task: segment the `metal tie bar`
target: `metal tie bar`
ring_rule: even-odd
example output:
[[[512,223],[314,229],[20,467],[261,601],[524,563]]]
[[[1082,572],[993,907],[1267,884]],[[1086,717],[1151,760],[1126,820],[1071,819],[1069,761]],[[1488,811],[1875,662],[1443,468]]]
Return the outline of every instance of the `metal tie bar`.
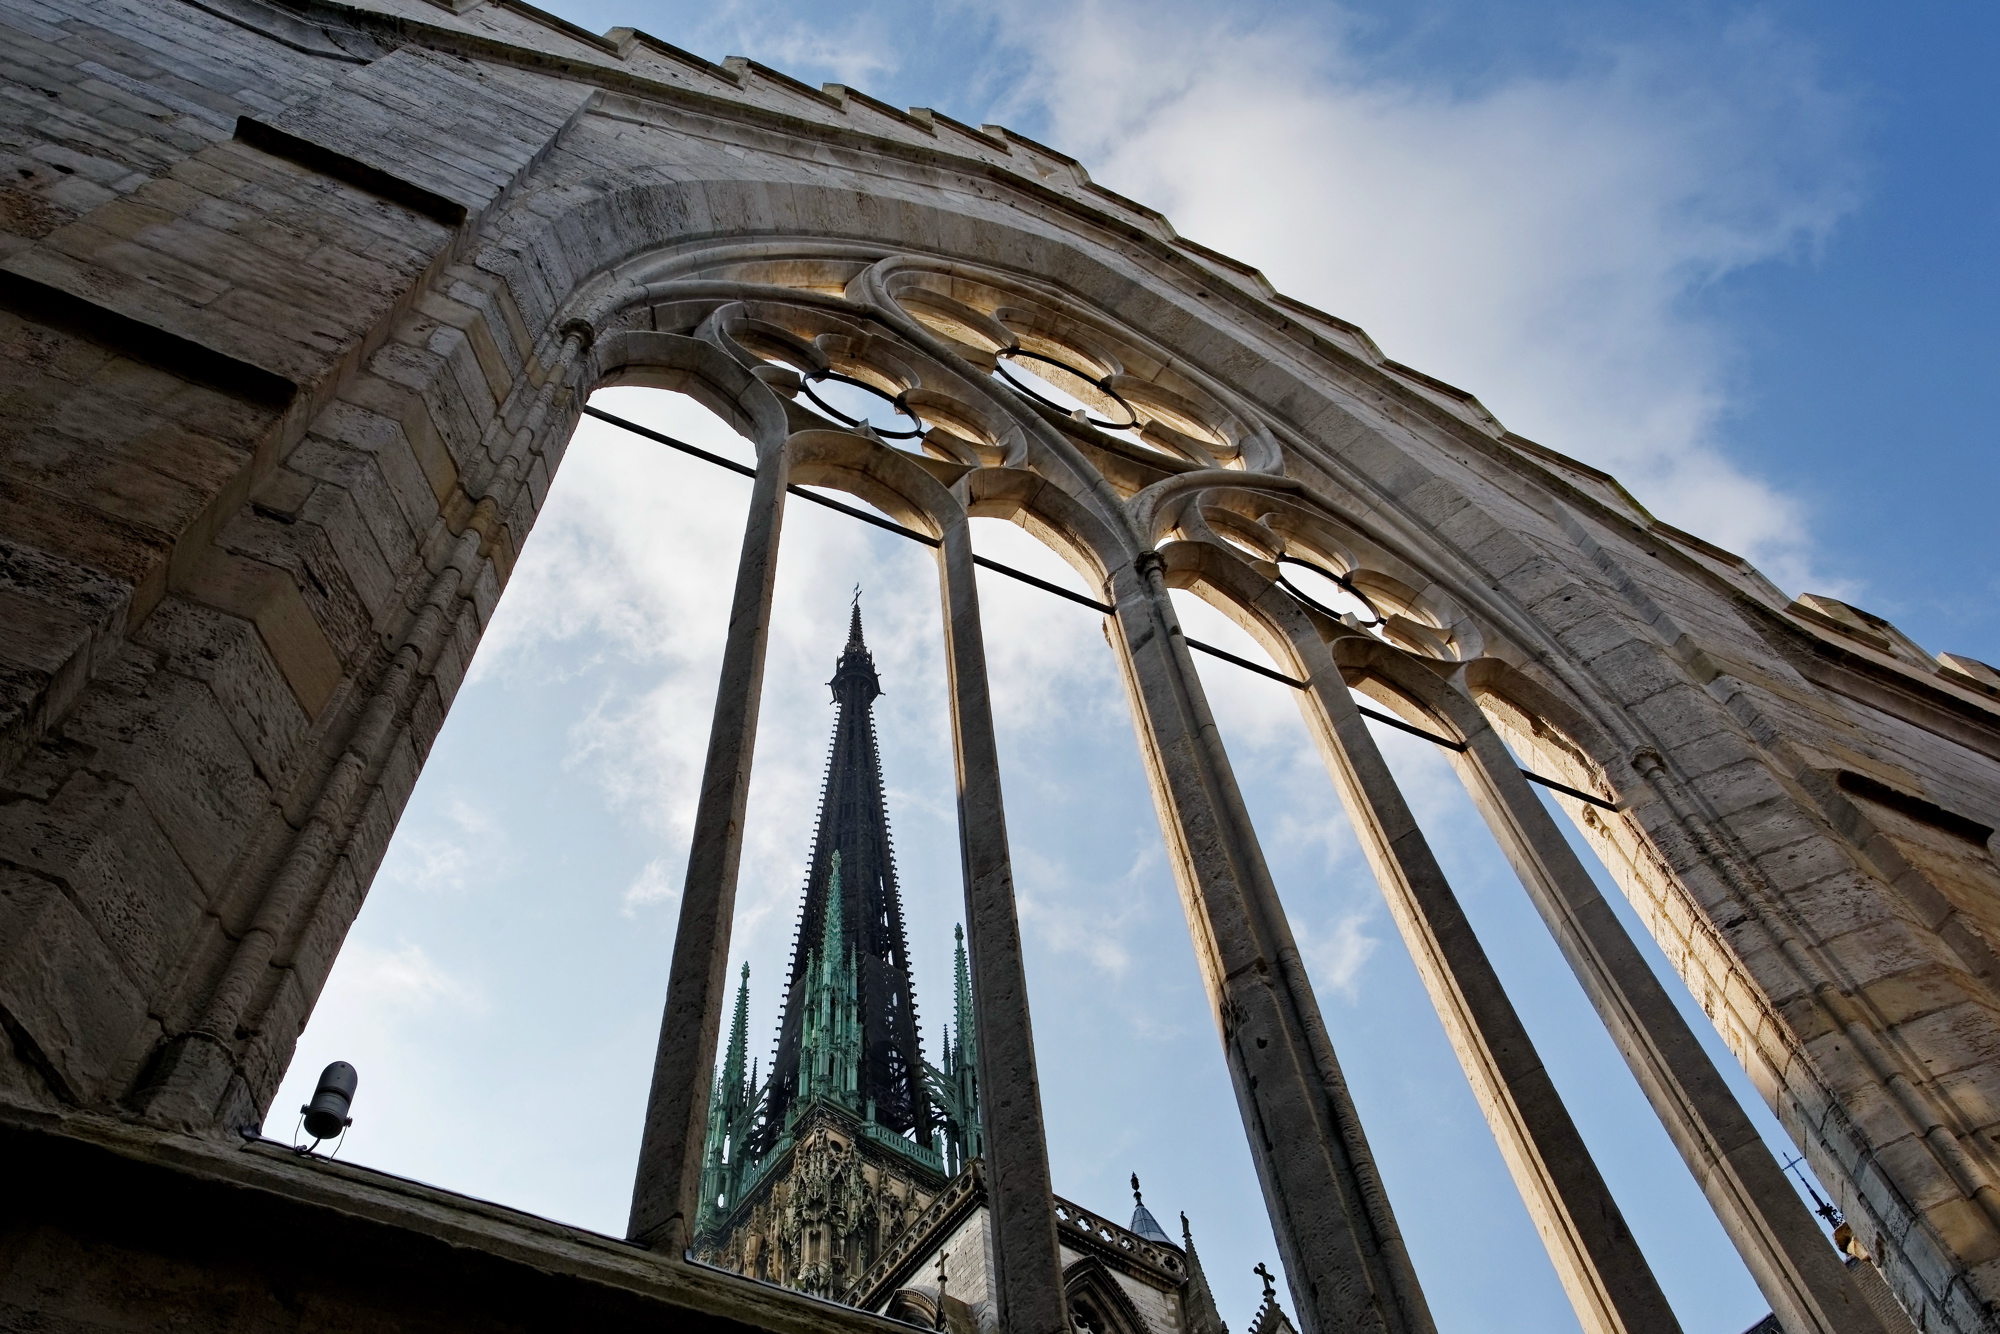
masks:
[[[589,416],[744,476],[755,477],[755,469],[587,404],[581,410]],[[791,494],[908,539],[936,549],[941,540],[792,483],[785,489]],[[974,564],[1107,615],[1115,614],[1115,607],[996,561],[975,554]],[[1299,690],[1311,689],[1309,683],[1183,634],[1188,647]],[[1363,716],[1461,754],[1468,745],[1431,732],[1389,714],[1356,703],[1356,708]],[[1521,767],[1520,772],[1529,781],[1603,809],[1618,811],[1620,805]]]

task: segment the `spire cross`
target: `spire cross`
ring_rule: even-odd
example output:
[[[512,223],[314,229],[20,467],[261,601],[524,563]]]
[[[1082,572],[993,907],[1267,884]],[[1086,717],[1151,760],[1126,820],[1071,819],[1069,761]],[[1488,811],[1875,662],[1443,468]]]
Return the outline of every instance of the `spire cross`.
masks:
[[[1267,1301],[1271,1300],[1275,1294],[1274,1277],[1265,1265],[1261,1261],[1252,1271],[1261,1278],[1263,1284],[1264,1296]]]

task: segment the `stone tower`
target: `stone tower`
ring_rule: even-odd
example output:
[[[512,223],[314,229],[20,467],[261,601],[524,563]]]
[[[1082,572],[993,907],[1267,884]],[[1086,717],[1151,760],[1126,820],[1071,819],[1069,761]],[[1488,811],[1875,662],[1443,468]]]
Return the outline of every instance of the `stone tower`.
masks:
[[[1610,476],[1509,431],[1469,393],[1394,361],[1351,323],[1292,299],[1032,139],[729,58],[718,65],[630,27],[594,35],[515,0],[0,0],[8,162],[0,194],[0,1211],[0,1323],[53,1327],[644,1328],[881,1331],[881,1321],[689,1262],[711,1150],[710,1101],[729,1008],[730,937],[778,553],[799,492],[846,491],[936,555],[949,677],[979,1118],[985,1229],[979,1288],[1003,1334],[1062,1334],[1085,1287],[1096,1321],[1119,1324],[1119,1257],[1159,1246],[1053,1196],[980,618],[971,518],[1013,520],[1069,560],[1084,590],[1043,588],[1098,615],[1120,674],[1231,1084],[1302,1334],[1429,1334],[1429,1302],[1353,1100],[1170,595],[1191,591],[1244,624],[1288,685],[1584,1330],[1673,1332],[1675,1317],[1369,731],[1371,712],[1439,745],[1787,1334],[2000,1330],[2000,672],[1833,598],[1786,595],[1742,558],[1658,520]],[[592,392],[616,384],[686,392],[750,441],[752,477],[625,1242],[294,1152],[255,1136]],[[1556,822],[1574,822],[1832,1196],[1859,1256],[1831,1246]],[[914,1012],[878,989],[857,1012],[870,1081],[921,1122]],[[915,424],[894,437],[825,410],[814,387],[833,376],[878,394]],[[843,894],[861,906],[887,855],[842,847]],[[1344,587],[1366,614],[1319,603],[1290,575],[1306,565]],[[843,1208],[855,1178],[832,1144],[815,1171]]]

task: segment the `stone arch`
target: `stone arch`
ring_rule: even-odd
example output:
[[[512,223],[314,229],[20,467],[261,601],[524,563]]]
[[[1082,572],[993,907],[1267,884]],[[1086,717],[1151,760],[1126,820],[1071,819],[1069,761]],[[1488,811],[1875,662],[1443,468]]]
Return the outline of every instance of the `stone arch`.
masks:
[[[1102,1261],[1087,1256],[1071,1262],[1063,1271],[1063,1282],[1070,1315],[1069,1328],[1081,1334],[1144,1334],[1148,1327],[1113,1273]]]
[[[707,341],[672,334],[620,330],[607,335],[595,351],[596,388],[635,386],[681,393],[697,401],[762,450],[780,446],[788,434],[782,407],[765,383]]]
[[[891,1319],[928,1329],[938,1329],[943,1327],[941,1308],[935,1295],[923,1289],[906,1287],[896,1290],[883,1313]]]
[[[298,74],[311,105],[247,107],[236,138],[190,151],[186,175],[153,190],[166,237],[207,246],[186,191],[237,168],[299,218],[345,209],[389,242],[354,259],[376,287],[315,287],[281,313],[326,318],[315,345],[282,319],[233,316],[79,270],[45,245],[13,275],[96,343],[194,386],[233,444],[149,532],[101,524],[72,552],[48,662],[7,737],[6,849],[24,871],[7,933],[38,948],[9,996],[10,1091],[78,1114],[136,1113],[144,1127],[217,1131],[254,1121],[316,993],[594,385],[664,383],[701,395],[754,439],[766,502],[793,463],[934,522],[949,592],[968,597],[963,514],[1002,513],[1050,535],[1104,597],[1216,1009],[1307,1332],[1359,1323],[1421,1330],[1424,1310],[1259,856],[1164,599],[1170,576],[1218,580],[1239,592],[1339,729],[1341,633],[1244,578],[1230,538],[1310,538],[1362,558],[1338,518],[1435,582],[1383,567],[1378,591],[1419,613],[1399,632],[1418,673],[1501,660],[1574,710],[1564,734],[1619,795],[1686,895],[1672,910],[1713,948],[1718,988],[1750,992],[1784,1051],[1787,1120],[1818,1155],[1908,1303],[1938,1328],[1992,1330],[2000,1165],[1971,1107],[1994,1102],[1991,1008],[1958,968],[1917,989],[1896,959],[1942,954],[1951,923],[1935,902],[1898,912],[1888,851],[1837,884],[1808,870],[1882,840],[1798,736],[1863,753],[1876,782],[1940,812],[1993,810],[1995,715],[1938,674],[1844,660],[1741,563],[1653,522],[1605,477],[1504,432],[1469,396],[1387,361],[1358,329],[1277,296],[1252,272],[1191,245],[1041,146],[790,84],[748,64],[725,72],[638,34],[600,40],[520,14],[475,36],[448,7],[428,22],[361,9],[236,18],[201,35]],[[983,404],[932,460],[843,433],[799,444],[784,378],[662,310],[768,298],[868,322],[961,377]],[[949,331],[1070,348],[1113,389],[1158,410],[1158,440],[1122,450],[964,374]],[[1244,478],[1293,492],[1267,513],[1233,509],[1163,547],[1127,502],[1201,487],[1241,498]],[[433,154],[363,140],[390,86]],[[86,507],[50,490],[22,523],[54,546]],[[668,1015],[697,1053],[714,1033],[700,1005]],[[479,170],[458,174],[447,159],[477,134]],[[935,328],[897,303],[922,286]],[[1013,306],[981,302],[995,285],[1027,294]]]

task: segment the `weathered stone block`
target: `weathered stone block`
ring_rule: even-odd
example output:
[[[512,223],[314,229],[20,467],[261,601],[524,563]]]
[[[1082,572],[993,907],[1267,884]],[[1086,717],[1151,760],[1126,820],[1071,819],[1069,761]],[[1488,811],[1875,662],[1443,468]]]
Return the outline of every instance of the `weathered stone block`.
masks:
[[[111,1054],[120,1050],[145,1013],[145,992],[128,977],[117,956],[54,879],[0,864],[0,1006],[14,1030],[15,1051],[48,1082],[55,1097],[72,1102],[102,1097]]]
[[[2000,1068],[2000,1039],[1995,1036],[1994,1008],[1987,998],[1974,994],[1963,999],[1956,1005],[1937,1007],[1896,1025],[1896,1036],[1918,1054],[1928,1074],[1935,1076],[1963,1070]]]
[[[62,882],[69,898],[107,948],[123,976],[140,988],[154,988],[200,921],[205,896],[132,787],[76,771],[48,804],[21,801],[0,807],[0,844],[20,867]],[[97,985],[96,978],[86,975],[79,985]]]
[[[310,723],[251,622],[172,596],[162,601],[136,633],[137,641],[162,651],[165,668],[207,685],[266,785],[276,791],[288,784],[299,762],[298,750]]]
[[[158,825],[207,892],[219,889],[250,827],[269,807],[271,795],[217,699],[202,682],[169,674],[155,676],[144,696],[122,697],[107,691],[95,692],[65,727],[65,733],[96,748],[100,759],[138,789]]]

